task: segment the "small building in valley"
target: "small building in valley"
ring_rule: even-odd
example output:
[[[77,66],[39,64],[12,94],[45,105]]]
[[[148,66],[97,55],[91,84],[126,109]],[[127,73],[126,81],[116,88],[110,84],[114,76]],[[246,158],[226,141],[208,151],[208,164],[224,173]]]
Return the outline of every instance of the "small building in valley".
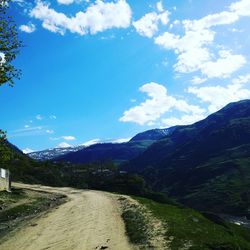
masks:
[[[5,191],[11,192],[11,184],[10,171],[7,169],[0,168],[0,191],[7,190]]]

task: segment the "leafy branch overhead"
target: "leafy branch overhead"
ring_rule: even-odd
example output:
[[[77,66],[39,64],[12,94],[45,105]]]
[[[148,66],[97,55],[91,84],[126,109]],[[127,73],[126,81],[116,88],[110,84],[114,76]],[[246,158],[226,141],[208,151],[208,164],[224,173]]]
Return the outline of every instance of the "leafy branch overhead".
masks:
[[[15,58],[19,52],[19,50],[22,45],[21,41],[18,40],[17,28],[11,17],[9,16],[7,12],[10,0],[2,0],[0,4],[0,86],[7,83],[12,87],[14,83],[14,79],[19,79],[21,74],[20,70],[16,69],[12,63]]]
[[[0,0],[0,86],[7,83],[12,87],[14,83],[14,79],[19,79],[21,73],[20,70],[16,69],[12,62],[16,57],[22,44],[18,39],[17,28],[12,19],[7,12],[9,6],[10,0]],[[9,161],[12,157],[12,153],[7,144],[6,133],[0,129],[0,165],[4,164]]]

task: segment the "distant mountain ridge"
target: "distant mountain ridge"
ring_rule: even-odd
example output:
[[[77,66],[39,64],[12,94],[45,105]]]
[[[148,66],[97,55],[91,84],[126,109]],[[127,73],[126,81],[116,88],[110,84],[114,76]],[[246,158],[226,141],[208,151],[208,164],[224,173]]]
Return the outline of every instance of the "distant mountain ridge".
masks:
[[[51,160],[62,155],[69,154],[67,153],[75,152],[84,148],[86,147],[84,146],[77,146],[73,147],[57,148],[55,148],[49,149],[40,151],[32,152],[28,154],[28,156],[36,160],[43,161],[47,160]]]
[[[136,135],[128,142],[122,143],[99,143],[88,146],[80,146],[64,148],[59,148],[51,149],[30,153],[28,154],[31,158],[42,161],[47,160],[51,160],[68,162],[75,163],[86,163],[100,161],[105,161],[112,160],[120,163],[131,159],[137,156],[145,150],[148,146],[172,132],[175,128],[175,127],[167,129],[154,129],[143,132]]]
[[[129,142],[123,143],[107,143],[95,144],[85,148],[81,150],[57,157],[53,160],[75,163],[103,162],[111,160],[118,163],[122,163],[134,158],[144,152],[151,144],[175,130],[171,128],[169,129],[155,129],[146,131],[138,134],[132,138]]]
[[[174,131],[178,126],[173,126],[175,127],[172,127],[164,129],[156,129],[148,130],[144,132],[139,133],[133,137],[130,141],[131,142],[137,141],[150,140],[156,141],[163,138],[164,137],[168,135]]]

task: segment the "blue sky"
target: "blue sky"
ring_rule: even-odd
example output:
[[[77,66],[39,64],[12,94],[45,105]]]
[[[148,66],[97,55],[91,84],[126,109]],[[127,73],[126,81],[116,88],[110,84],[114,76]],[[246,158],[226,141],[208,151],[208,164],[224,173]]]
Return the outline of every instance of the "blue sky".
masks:
[[[28,150],[39,150],[59,146],[76,145],[101,141],[123,141],[144,130],[159,127],[168,127],[179,124],[189,124],[204,118],[230,102],[250,98],[249,46],[250,42],[250,0],[231,1],[227,0],[214,1],[184,0],[143,1],[127,0],[94,1],[78,0],[42,0],[38,1],[14,0],[9,10],[17,25],[21,39],[25,45],[14,64],[22,70],[22,79],[16,82],[14,88],[2,86],[0,90],[0,98],[4,108],[1,113],[1,128],[8,131],[9,140],[20,148]]]

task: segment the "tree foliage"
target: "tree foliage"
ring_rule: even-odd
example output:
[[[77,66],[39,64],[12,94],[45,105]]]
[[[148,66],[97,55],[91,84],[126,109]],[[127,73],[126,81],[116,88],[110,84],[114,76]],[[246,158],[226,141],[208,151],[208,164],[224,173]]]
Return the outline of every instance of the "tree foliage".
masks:
[[[7,12],[9,6],[10,0],[0,0],[0,86],[4,84],[8,84],[13,87],[15,77],[19,79],[20,75],[20,70],[16,69],[12,62],[16,57],[22,44],[18,39],[17,29],[15,24],[12,19]],[[9,160],[11,156],[11,153],[7,145],[6,133],[0,129],[0,164],[3,164]]]
[[[22,44],[18,39],[17,27],[11,17],[7,13],[10,0],[0,0],[0,86],[7,83],[12,87],[15,79],[19,79],[20,75],[20,70],[16,69],[12,62],[16,57]]]
[[[8,145],[7,142],[6,133],[4,131],[0,130],[0,166],[4,166],[5,164],[11,160],[12,156],[13,153],[11,149]]]

